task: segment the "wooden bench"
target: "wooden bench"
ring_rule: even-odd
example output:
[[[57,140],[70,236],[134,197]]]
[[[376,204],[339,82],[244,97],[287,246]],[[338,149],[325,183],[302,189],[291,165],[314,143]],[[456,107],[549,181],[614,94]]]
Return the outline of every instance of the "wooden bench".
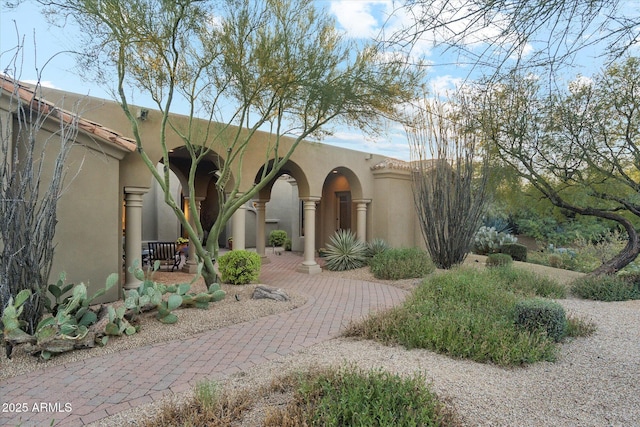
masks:
[[[152,267],[156,261],[160,261],[160,265],[171,266],[171,270],[172,272],[179,267],[181,259],[180,255],[177,250],[176,242],[148,242],[149,256],[149,261]]]

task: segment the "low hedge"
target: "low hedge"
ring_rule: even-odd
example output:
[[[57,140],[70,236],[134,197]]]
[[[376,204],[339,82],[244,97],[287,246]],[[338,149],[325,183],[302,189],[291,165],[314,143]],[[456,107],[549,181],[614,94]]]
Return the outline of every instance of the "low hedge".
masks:
[[[412,278],[421,278],[431,273],[435,270],[435,266],[426,251],[416,248],[390,248],[373,256],[370,261],[370,270],[377,279],[396,280]]]
[[[514,261],[519,261],[526,262],[527,258],[527,247],[521,244],[515,243],[510,243],[502,245],[499,252],[510,255]]]
[[[533,333],[539,331],[543,331],[556,342],[560,342],[566,334],[567,328],[567,320],[564,308],[559,304],[555,302],[539,298],[533,298],[517,302],[515,306],[515,321],[517,325]]]

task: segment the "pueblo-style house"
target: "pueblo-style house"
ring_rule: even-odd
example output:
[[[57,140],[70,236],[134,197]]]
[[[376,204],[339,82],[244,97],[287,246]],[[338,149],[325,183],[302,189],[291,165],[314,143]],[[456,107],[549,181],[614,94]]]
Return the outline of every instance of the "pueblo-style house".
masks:
[[[70,283],[86,282],[90,293],[104,286],[106,276],[119,271],[125,288],[134,287],[137,281],[122,265],[128,266],[136,259],[140,259],[149,241],[174,241],[183,234],[179,223],[164,203],[162,192],[135,149],[130,125],[117,102],[67,92],[42,88],[47,105],[64,111],[65,106],[82,105],[76,141],[67,165],[69,171],[65,191],[59,202],[55,253],[51,282],[64,270]],[[268,252],[268,233],[275,229],[285,230],[292,241],[292,249],[304,254],[298,271],[311,274],[322,271],[316,260],[316,251],[329,243],[330,236],[338,229],[350,229],[362,240],[383,239],[395,247],[424,245],[413,205],[410,168],[407,163],[377,155],[311,142],[303,142],[298,147],[278,178],[259,193],[258,197],[235,213],[219,243],[224,248],[231,237],[234,249],[254,248],[261,256]],[[199,203],[200,217],[204,227],[212,223],[217,211],[218,198],[214,183],[219,166],[226,153],[213,147],[210,158],[198,170],[195,194],[188,194],[187,180],[189,164],[180,139],[175,135],[168,135],[167,144],[170,151],[170,167],[175,184],[171,187],[177,201],[195,197]],[[19,97],[28,103],[35,95],[31,87],[3,77],[0,101],[0,129],[17,129],[10,97]],[[159,144],[152,144],[158,134],[160,111],[134,107],[146,152],[161,165],[162,152]],[[253,147],[244,160],[240,179],[240,183],[252,183],[264,164],[268,133],[258,133],[251,142]],[[54,118],[50,126],[45,126],[36,138],[42,145],[57,129]],[[111,289],[101,301],[112,301],[121,297],[122,289]],[[176,115],[171,118],[177,122],[187,119]],[[185,268],[193,267],[194,254],[191,258]]]

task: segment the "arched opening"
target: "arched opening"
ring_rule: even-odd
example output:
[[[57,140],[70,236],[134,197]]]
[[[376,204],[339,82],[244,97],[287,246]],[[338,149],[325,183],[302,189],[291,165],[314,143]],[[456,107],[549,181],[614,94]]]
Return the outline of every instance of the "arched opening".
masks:
[[[303,251],[305,231],[304,226],[304,211],[301,198],[309,193],[309,187],[306,175],[294,161],[288,161],[280,170],[277,176],[268,183],[259,193],[253,203],[255,207],[262,203],[265,210],[263,231],[261,225],[257,223],[256,233],[264,233],[264,241],[268,244],[268,236],[274,230],[284,230],[291,242],[291,251]],[[257,173],[255,177],[256,183],[266,170],[264,165]],[[272,161],[265,167],[270,168],[274,162]]]
[[[165,202],[164,192],[153,176],[149,192],[144,196],[143,205],[143,241],[175,241],[179,236],[187,237],[182,225],[177,219],[174,212]],[[195,188],[194,196],[199,203],[199,218],[204,230],[209,230],[217,218],[220,201],[215,186],[216,181],[219,175],[218,156],[212,153],[199,163],[196,171]],[[189,193],[188,184],[188,177],[192,159],[184,146],[170,151],[169,156],[169,192],[189,219],[188,204]],[[163,175],[165,166],[161,158],[156,166],[159,173]],[[206,233],[202,238],[206,240]]]
[[[320,225],[318,228],[318,244],[324,246],[330,241],[330,237],[338,230],[352,230],[355,234],[358,220],[356,208],[353,201],[362,198],[362,192],[360,182],[356,175],[349,169],[345,167],[336,167],[329,172],[324,181],[322,191],[322,199],[320,205]]]

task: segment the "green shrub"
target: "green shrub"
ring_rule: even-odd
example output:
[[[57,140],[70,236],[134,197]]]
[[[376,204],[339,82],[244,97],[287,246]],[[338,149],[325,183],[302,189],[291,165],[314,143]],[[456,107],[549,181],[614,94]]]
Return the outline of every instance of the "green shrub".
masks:
[[[434,271],[435,266],[426,251],[416,248],[393,248],[376,254],[370,261],[370,265],[371,271],[376,278],[388,280],[396,280],[412,278],[421,278]]]
[[[288,237],[285,241],[284,246],[285,251],[291,251],[292,249],[292,240],[289,238]]]
[[[525,269],[515,268],[495,268],[490,270],[489,275],[493,277],[496,284],[506,290],[514,292],[525,297],[541,296],[540,297],[561,299],[566,297],[566,287],[552,279],[534,273]]]
[[[567,321],[566,314],[562,306],[555,302],[539,298],[520,301],[515,305],[515,321],[518,326],[532,333],[543,331],[556,342],[560,342],[566,333],[567,327]]]
[[[258,279],[261,265],[261,257],[256,253],[243,250],[236,250],[228,252],[220,257],[219,256],[218,263],[223,282],[238,285],[248,284]]]
[[[630,281],[626,280],[622,277],[610,275],[603,275],[601,276],[585,276],[574,281],[571,286],[571,292],[576,296],[586,299],[605,301],[622,301],[636,299],[640,299],[640,289],[639,285]]]
[[[293,399],[293,404],[304,412],[292,410],[286,415],[280,415],[280,420],[288,420],[287,425],[360,426],[432,426],[445,425],[446,412],[434,393],[428,389],[425,379],[418,375],[406,378],[380,370],[364,372],[354,367],[319,370],[303,376],[298,374],[296,390]]]
[[[390,247],[386,241],[380,238],[376,238],[367,244],[366,258],[372,258],[376,255],[390,249]]]
[[[555,268],[563,268],[564,264],[562,256],[558,254],[550,254],[547,259],[548,263],[548,266]]]
[[[501,267],[511,265],[513,261],[511,256],[507,254],[501,253],[493,253],[488,255],[486,262],[486,267]]]
[[[507,254],[511,256],[514,261],[518,261],[527,262],[527,247],[521,244],[515,243],[509,243],[502,245],[501,249],[501,253]]]
[[[268,242],[270,246],[275,246],[279,247],[284,245],[288,237],[286,231],[282,230],[274,230],[270,232]]]
[[[357,239],[354,233],[349,230],[344,230],[340,229],[330,238],[331,244],[327,245],[324,258],[326,267],[332,271],[342,271],[359,268],[366,265],[366,254],[367,244]]]
[[[403,305],[384,312],[372,314],[363,321],[351,325],[343,332],[348,336],[357,336],[380,341],[386,344],[402,345],[408,348],[422,348],[461,358],[466,358],[479,362],[489,362],[504,366],[556,360],[556,344],[546,333],[538,332],[532,334],[516,327],[513,317],[515,303],[523,298],[519,291],[514,291],[500,273],[502,269],[491,269],[457,268],[446,272],[430,276],[414,290]]]

